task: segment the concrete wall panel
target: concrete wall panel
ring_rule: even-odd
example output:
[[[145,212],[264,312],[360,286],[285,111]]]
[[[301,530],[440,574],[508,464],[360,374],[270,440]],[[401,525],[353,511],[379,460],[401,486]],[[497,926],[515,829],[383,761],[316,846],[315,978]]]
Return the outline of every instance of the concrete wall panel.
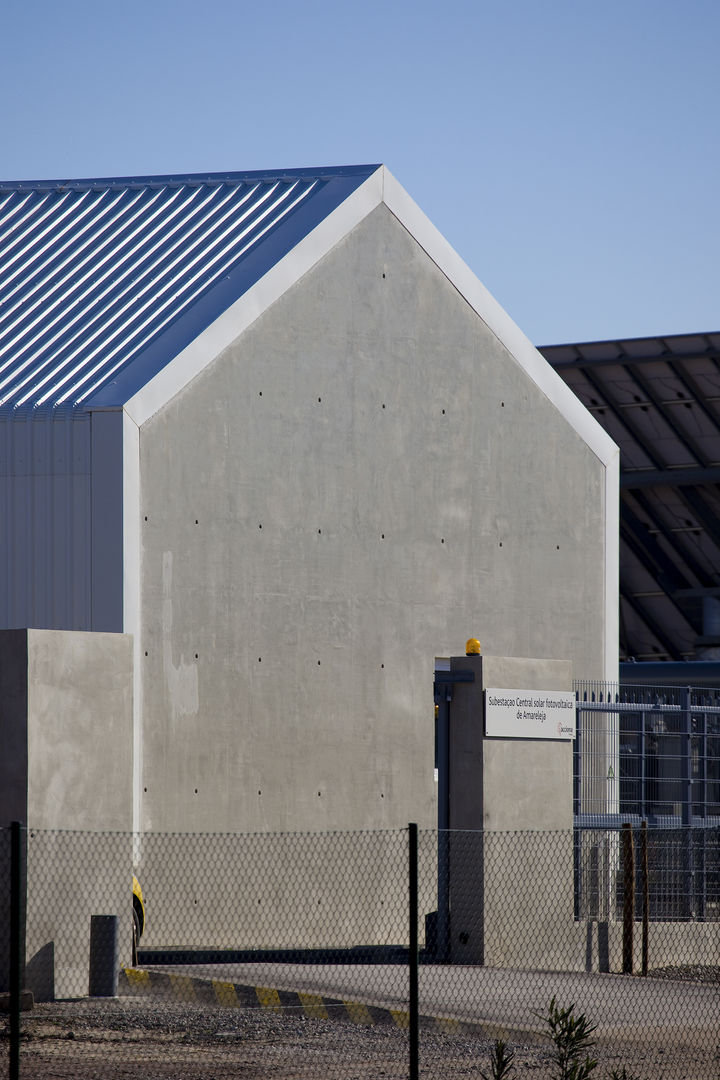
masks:
[[[116,914],[119,919],[121,961],[129,963],[132,919],[132,640],[126,635],[46,630],[0,631],[0,744],[11,752],[4,755],[5,777],[0,764],[2,826],[19,819],[27,826],[26,985],[40,998],[83,995],[87,990],[91,914]],[[7,970],[0,964],[0,985]]]
[[[28,824],[38,829],[78,829],[132,831],[132,641],[127,635],[29,630],[27,669],[28,691]]]
[[[469,634],[477,634],[492,653],[568,658],[576,671],[603,677],[605,467],[388,210],[382,205],[140,430],[142,604],[140,653],[143,703],[143,803],[140,823],[144,829],[234,830],[343,828],[435,824],[431,668],[435,654],[455,652]]]

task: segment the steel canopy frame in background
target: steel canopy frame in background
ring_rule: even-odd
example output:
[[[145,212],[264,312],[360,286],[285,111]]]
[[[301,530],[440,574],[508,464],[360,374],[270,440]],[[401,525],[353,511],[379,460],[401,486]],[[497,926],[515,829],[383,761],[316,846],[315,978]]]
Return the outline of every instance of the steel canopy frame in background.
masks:
[[[620,447],[620,660],[671,661],[718,659],[720,650],[720,332],[539,347],[543,355]]]

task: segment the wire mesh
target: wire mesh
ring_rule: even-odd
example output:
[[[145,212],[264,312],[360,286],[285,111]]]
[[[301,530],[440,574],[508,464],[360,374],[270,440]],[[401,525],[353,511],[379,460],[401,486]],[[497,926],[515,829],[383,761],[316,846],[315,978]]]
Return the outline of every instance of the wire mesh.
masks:
[[[409,830],[310,834],[190,835],[66,833],[25,830],[24,982],[35,994],[34,1006],[21,1014],[20,1076],[44,1078],[325,1078],[410,1077],[410,944]],[[600,1076],[615,1070],[652,1080],[705,1080],[719,1072],[720,922],[708,916],[710,893],[704,918],[689,903],[701,861],[717,860],[718,830],[649,830],[646,874],[641,829],[633,829],[634,851],[629,878],[617,829],[555,833],[418,832],[419,1076],[428,1078],[490,1075],[490,1055],[499,1037],[515,1055],[517,1075],[558,1076],[548,1024],[551,998],[597,1025],[592,1038]],[[8,926],[9,847],[4,829],[0,833],[0,881],[4,927]],[[143,890],[146,924],[133,956],[133,871]],[[91,939],[94,916],[114,916],[115,937]],[[2,932],[0,992],[7,990],[9,933]],[[91,983],[93,966],[112,983]],[[629,954],[632,974],[621,974]],[[628,881],[634,894],[628,916]]]

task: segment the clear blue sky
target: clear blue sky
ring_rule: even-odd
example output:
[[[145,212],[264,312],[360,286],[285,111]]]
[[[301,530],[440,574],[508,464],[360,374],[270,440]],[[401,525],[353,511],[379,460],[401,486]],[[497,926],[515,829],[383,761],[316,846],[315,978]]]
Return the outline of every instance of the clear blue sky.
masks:
[[[32,179],[273,168],[384,162],[525,332],[538,344],[720,329],[720,74],[720,0],[368,0],[364,3],[324,0],[141,0],[112,4],[96,0],[7,2],[0,23],[0,179]]]

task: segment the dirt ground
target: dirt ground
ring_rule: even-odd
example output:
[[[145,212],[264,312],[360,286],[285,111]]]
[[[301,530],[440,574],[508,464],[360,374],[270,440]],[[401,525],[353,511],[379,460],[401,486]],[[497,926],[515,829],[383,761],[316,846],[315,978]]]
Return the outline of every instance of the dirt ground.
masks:
[[[277,1013],[256,1009],[228,1009],[152,999],[119,998],[100,1001],[96,999],[38,1005],[22,1017],[21,1076],[24,1080],[113,1080],[136,1078],[164,1080],[311,1080],[406,1080],[408,1073],[408,1032],[382,1025],[363,1027],[346,1021],[312,1020],[289,1008]],[[649,1032],[642,1045],[596,1047],[592,1054],[600,1061],[594,1077],[611,1077],[613,1070],[646,1080],[720,1080],[719,1034],[709,1032],[707,1047],[660,1046]],[[421,1031],[420,1070],[421,1078],[478,1078],[489,1069],[490,1041],[472,1034],[440,1034]],[[517,1080],[525,1076],[538,1080],[554,1075],[544,1043],[513,1044]],[[5,1020],[2,1069],[7,1059],[7,1024]],[[717,1018],[720,1029],[720,993]]]

